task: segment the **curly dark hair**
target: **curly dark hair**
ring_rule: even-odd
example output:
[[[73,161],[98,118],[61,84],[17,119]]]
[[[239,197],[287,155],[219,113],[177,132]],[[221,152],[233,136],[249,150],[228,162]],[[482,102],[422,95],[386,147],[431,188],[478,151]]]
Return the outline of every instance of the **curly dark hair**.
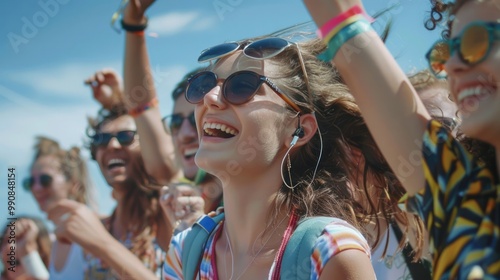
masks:
[[[425,23],[426,28],[433,31],[441,21],[446,21],[446,28],[442,33],[442,37],[449,40],[451,32],[451,27],[454,17],[457,12],[464,4],[471,0],[458,0],[449,3],[445,3],[440,0],[430,0],[432,7],[430,14],[430,18]],[[491,145],[482,141],[468,137],[460,131],[460,126],[456,137],[472,155],[481,163],[486,165],[489,170],[497,170],[496,157],[495,148]]]
[[[446,26],[442,33],[442,37],[445,39],[449,39],[451,32],[451,26],[454,16],[461,6],[471,0],[458,0],[451,2],[446,3],[441,0],[430,0],[432,6],[429,17],[425,22],[425,27],[429,30],[434,30],[442,21]]]

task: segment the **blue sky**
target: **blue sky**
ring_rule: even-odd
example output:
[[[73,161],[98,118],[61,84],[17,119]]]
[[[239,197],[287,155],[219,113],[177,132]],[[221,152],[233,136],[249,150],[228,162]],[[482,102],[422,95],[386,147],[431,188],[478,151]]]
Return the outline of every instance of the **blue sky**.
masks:
[[[111,17],[121,0],[108,1],[96,0],[83,1],[69,0],[42,0],[38,1],[0,1],[0,12],[2,23],[0,27],[0,129],[1,133],[0,142],[0,225],[6,221],[7,197],[7,167],[16,167],[18,180],[16,215],[27,214],[43,217],[30,193],[25,192],[20,185],[22,179],[29,175],[29,165],[33,155],[32,146],[37,135],[44,135],[58,140],[64,148],[82,145],[85,138],[86,116],[93,116],[99,108],[97,103],[92,100],[90,90],[83,85],[84,79],[103,67],[111,67],[122,73],[122,67],[124,35],[113,30],[110,25]],[[266,34],[311,19],[301,0],[206,0],[202,1],[158,0],[148,12],[150,20],[148,32],[158,35],[147,39],[162,114],[168,114],[172,107],[170,93],[173,87],[186,72],[197,66],[196,59],[201,50],[219,43]],[[439,36],[439,32],[430,32],[424,29],[423,21],[429,10],[429,1],[413,0],[366,0],[364,4],[368,12],[372,14],[395,4],[400,4],[375,24],[385,23],[390,15],[394,23],[388,42],[389,49],[406,73],[427,67],[424,57],[425,52]],[[101,214],[108,214],[114,206],[109,187],[104,181],[95,162],[88,160],[92,178],[97,188]],[[89,160],[89,152],[82,148],[83,155]]]

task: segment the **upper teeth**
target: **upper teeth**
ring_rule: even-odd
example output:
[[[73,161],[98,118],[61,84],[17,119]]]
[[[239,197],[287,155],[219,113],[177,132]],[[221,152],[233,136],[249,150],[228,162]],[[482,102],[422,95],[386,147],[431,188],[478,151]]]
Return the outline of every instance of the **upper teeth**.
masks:
[[[108,165],[115,164],[125,164],[124,160],[120,159],[111,159],[108,163]]]
[[[191,156],[196,154],[197,150],[197,148],[193,148],[191,149],[187,149],[184,151],[184,155],[187,156]]]
[[[486,88],[482,86],[478,86],[476,87],[472,87],[464,89],[460,91],[457,98],[458,100],[458,102],[460,102],[464,99],[470,96],[479,95],[485,95],[490,93],[490,91]]]
[[[206,130],[209,129],[217,129],[229,134],[234,135],[236,135],[236,130],[229,127],[224,124],[214,123],[204,123],[204,124],[203,128],[207,134],[208,133],[210,132]]]

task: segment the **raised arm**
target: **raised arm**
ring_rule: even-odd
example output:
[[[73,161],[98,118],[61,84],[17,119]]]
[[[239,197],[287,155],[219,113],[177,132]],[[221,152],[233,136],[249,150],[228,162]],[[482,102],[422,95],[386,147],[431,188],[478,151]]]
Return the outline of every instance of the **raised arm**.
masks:
[[[147,269],[144,265],[134,254],[114,238],[105,228],[98,218],[96,214],[83,204],[70,200],[63,200],[48,211],[48,218],[53,221],[56,227],[55,232],[58,239],[62,242],[76,242],[88,252],[102,260],[118,273],[119,273],[122,279],[158,279],[149,269]]]
[[[430,117],[407,78],[374,30],[360,34],[345,42],[336,54],[331,62],[337,67],[360,107],[366,122],[374,138],[391,167],[408,192],[412,195],[424,187],[424,176],[420,161],[422,138],[428,121]],[[303,0],[318,27],[320,27],[330,20],[356,5],[363,6],[360,0]]]
[[[174,155],[174,150],[171,137],[164,130],[159,109],[156,105],[136,116],[135,120],[140,139],[141,151],[148,174],[155,178],[159,184],[168,184],[174,177],[178,176],[178,167],[175,162]],[[156,93],[144,35],[140,33],[126,32],[126,36],[124,66],[124,90],[125,102],[127,109],[132,110],[141,108],[156,99]],[[124,12],[123,21],[129,25],[138,26],[147,22],[144,12],[155,0],[134,0],[129,2]]]

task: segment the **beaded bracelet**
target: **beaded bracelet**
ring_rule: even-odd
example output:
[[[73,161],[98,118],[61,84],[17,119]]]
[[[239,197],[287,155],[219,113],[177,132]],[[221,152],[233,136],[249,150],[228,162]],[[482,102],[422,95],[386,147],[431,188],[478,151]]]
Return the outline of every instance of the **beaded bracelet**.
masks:
[[[158,106],[159,102],[157,98],[155,97],[148,102],[133,109],[129,110],[128,114],[135,118],[142,114],[143,113],[147,110]]]
[[[341,47],[348,41],[358,35],[366,32],[370,30],[373,30],[370,24],[367,20],[360,20],[356,21],[345,27],[339,32],[328,42],[326,51],[318,55],[318,59],[326,62],[330,62],[335,56]]]

